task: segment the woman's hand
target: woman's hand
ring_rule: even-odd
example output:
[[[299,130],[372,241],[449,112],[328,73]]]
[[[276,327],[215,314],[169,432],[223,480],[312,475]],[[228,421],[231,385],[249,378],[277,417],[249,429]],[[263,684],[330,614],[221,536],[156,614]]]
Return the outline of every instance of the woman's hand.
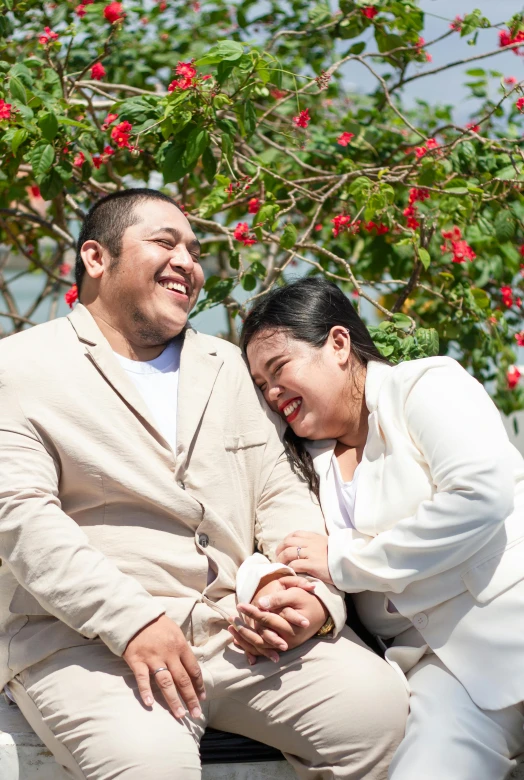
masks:
[[[329,584],[333,584],[328,565],[328,536],[306,531],[296,531],[286,537],[276,550],[278,561],[291,567],[298,573],[307,573]]]
[[[309,627],[309,619],[294,608],[296,597],[285,598],[283,603],[272,612],[269,611],[269,596],[275,596],[278,592],[282,595],[293,589],[300,589],[304,592],[313,594],[316,585],[303,577],[279,574],[259,588],[251,604],[237,604],[241,617],[237,618],[231,617],[229,630],[234,639],[234,644],[245,652],[250,664],[255,664],[257,655],[262,655],[277,663],[279,659],[278,652],[283,652],[301,642],[299,638],[303,631]]]

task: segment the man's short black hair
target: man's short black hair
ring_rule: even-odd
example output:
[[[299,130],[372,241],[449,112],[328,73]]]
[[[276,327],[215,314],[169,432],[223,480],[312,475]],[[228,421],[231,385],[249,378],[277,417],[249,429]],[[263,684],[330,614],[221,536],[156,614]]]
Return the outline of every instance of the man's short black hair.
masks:
[[[178,207],[175,201],[169,196],[159,191],[147,188],[131,188],[113,193],[103,197],[94,204],[86,215],[78,238],[75,265],[75,280],[79,294],[85,273],[85,267],[80,252],[81,248],[85,241],[95,240],[107,249],[112,257],[119,258],[122,246],[122,240],[125,230],[139,221],[135,208],[138,204],[150,200],[161,200],[172,204]]]

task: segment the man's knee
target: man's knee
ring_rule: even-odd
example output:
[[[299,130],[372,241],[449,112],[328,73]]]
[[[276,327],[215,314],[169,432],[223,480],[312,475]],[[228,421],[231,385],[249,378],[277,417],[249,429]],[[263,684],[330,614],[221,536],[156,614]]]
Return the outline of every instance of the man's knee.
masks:
[[[103,777],[125,780],[145,780],[150,777],[156,780],[201,780],[201,768],[198,748],[196,744],[187,746],[175,745],[167,743],[161,744],[149,735],[145,735],[137,744],[122,744],[118,750],[113,752],[111,763],[111,773],[107,774],[107,763],[104,772]],[[96,771],[92,776],[92,780],[99,780]],[[91,775],[87,773],[86,778],[91,779]]]

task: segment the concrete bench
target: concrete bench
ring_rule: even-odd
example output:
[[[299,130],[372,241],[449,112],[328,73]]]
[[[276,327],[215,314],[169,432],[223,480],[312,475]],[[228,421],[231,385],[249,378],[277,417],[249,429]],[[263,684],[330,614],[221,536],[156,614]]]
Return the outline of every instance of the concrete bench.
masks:
[[[67,780],[49,752],[42,744],[16,706],[8,706],[4,699],[0,696],[0,780]],[[252,761],[248,759],[223,762],[220,758],[219,743],[222,739],[217,732],[211,732],[209,741],[208,754],[214,758],[214,762],[206,764],[206,752],[204,748],[202,780],[296,780],[296,774],[288,763],[282,760]],[[524,754],[521,763],[507,780],[524,780]],[[246,740],[238,755],[242,755],[249,746]],[[259,750],[256,743],[250,743],[255,746],[252,752],[256,755]],[[231,757],[231,745],[225,750]],[[231,734],[232,742],[235,737]]]

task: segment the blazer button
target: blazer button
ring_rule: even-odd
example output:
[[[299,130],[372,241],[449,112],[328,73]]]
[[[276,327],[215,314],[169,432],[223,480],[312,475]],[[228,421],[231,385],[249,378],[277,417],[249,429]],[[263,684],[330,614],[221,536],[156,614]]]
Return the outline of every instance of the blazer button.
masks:
[[[182,480],[178,480],[177,483],[178,487],[179,487],[183,490],[185,490],[185,485],[183,481]]]
[[[209,537],[205,534],[201,534],[198,539],[199,543],[201,547],[206,548],[209,544]]]
[[[427,626],[428,622],[428,616],[424,613],[417,613],[413,618],[413,625],[419,629],[423,629]]]

